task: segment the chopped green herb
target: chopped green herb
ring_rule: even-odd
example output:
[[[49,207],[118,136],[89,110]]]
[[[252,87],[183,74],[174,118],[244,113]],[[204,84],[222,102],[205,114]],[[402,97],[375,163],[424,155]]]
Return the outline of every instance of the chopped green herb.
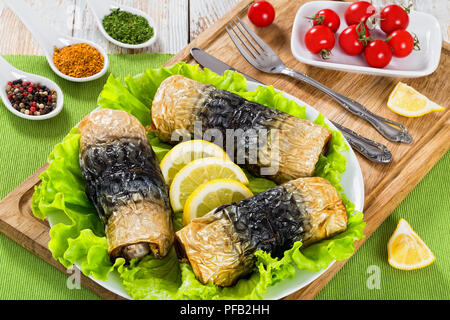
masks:
[[[112,38],[123,43],[130,44],[140,44],[145,42],[154,36],[154,30],[149,24],[146,18],[127,11],[123,11],[118,8],[116,9],[112,9],[110,14],[104,17],[102,23],[105,30]]]

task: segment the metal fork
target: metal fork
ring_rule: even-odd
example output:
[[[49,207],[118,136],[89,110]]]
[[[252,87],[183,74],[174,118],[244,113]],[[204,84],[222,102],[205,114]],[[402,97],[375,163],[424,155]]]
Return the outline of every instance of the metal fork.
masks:
[[[387,139],[395,142],[412,143],[412,138],[404,126],[399,123],[384,118],[371,112],[362,105],[356,101],[336,92],[305,74],[286,67],[277,54],[254,32],[238,17],[238,21],[234,20],[225,28],[228,34],[240,52],[249,63],[259,70],[267,73],[278,74],[284,74],[311,85],[330,96],[348,111],[357,116],[367,121]]]

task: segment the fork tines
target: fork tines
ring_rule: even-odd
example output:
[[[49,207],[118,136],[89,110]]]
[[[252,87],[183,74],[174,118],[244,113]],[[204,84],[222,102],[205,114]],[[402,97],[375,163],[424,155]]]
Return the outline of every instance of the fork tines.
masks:
[[[237,20],[232,20],[225,28],[228,34],[232,40],[235,45],[248,62],[258,68],[261,68],[264,63],[264,58],[267,58],[269,56],[277,56],[273,50],[252,30],[237,16]]]

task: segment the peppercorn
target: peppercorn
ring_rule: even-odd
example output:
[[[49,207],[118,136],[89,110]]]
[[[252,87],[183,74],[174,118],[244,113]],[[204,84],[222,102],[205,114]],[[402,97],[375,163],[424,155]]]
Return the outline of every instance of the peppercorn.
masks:
[[[57,93],[52,89],[47,88],[46,86],[42,86],[38,83],[32,83],[27,81],[17,80],[9,81],[5,88],[8,99],[13,107],[14,108],[22,113],[29,115],[41,115],[49,113],[56,108]]]

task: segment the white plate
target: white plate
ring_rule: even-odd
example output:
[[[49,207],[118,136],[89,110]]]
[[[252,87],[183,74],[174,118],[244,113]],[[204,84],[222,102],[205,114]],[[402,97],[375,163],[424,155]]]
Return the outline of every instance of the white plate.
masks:
[[[355,209],[362,212],[364,204],[364,183],[361,169],[355,154],[347,141],[349,150],[342,153],[347,159],[346,171],[342,176],[341,183],[345,193],[350,200],[354,203]],[[327,270],[335,262],[331,262],[327,269],[325,269],[315,272],[304,270],[297,270],[293,278],[285,280],[273,286],[268,288],[268,292],[262,298],[271,300],[280,299],[302,288],[312,282]],[[128,299],[132,299],[127,293],[121,282],[120,277],[117,271],[113,271],[109,276],[108,281],[100,281],[90,277],[94,281],[100,285],[118,295]],[[306,114],[308,119],[313,120],[319,115],[318,111],[303,101],[286,93],[282,93],[285,97],[296,102],[299,106],[306,106]],[[247,90],[254,91],[260,84],[253,82],[247,81]],[[49,216],[50,226],[62,221],[56,221],[55,217]],[[327,119],[324,120],[333,130],[339,130]]]
[[[411,78],[425,76],[434,72],[439,64],[442,42],[442,37],[439,23],[435,17],[427,13],[412,11],[409,16],[410,22],[407,30],[416,34],[420,42],[421,50],[412,52],[408,57],[402,58],[393,57],[389,65],[382,69],[369,67],[366,62],[363,54],[356,56],[350,56],[346,54],[340,49],[338,41],[340,33],[347,27],[344,17],[344,13],[350,3],[335,1],[315,1],[307,3],[300,7],[296,15],[291,36],[291,49],[292,53],[296,59],[303,63],[319,67],[336,70],[356,73],[396,77]],[[341,23],[335,37],[336,42],[329,59],[323,60],[317,55],[312,54],[306,47],[303,40],[307,31],[312,25],[311,21],[305,18],[314,16],[318,11],[326,8],[334,10],[340,17]],[[371,31],[371,36],[383,40],[387,37],[385,33],[378,29]]]

